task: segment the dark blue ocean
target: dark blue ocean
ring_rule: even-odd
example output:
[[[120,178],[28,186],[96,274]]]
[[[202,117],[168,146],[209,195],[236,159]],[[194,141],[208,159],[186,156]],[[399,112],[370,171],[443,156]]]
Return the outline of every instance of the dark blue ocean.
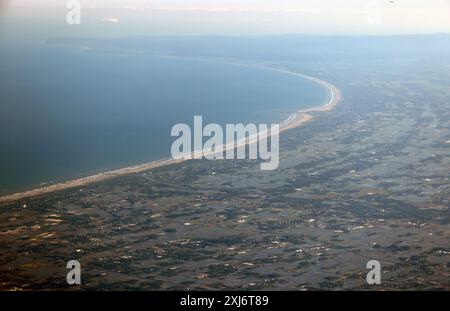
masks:
[[[289,114],[303,107],[317,106],[325,102],[329,94],[323,87],[305,79],[265,70],[207,61],[180,59],[121,53],[99,53],[77,48],[53,45],[42,42],[13,43],[1,41],[0,49],[0,193],[8,193],[26,189],[42,184],[80,177],[103,171],[141,163],[169,156],[173,138],[169,135],[173,125],[180,122],[192,124],[194,115],[203,115],[205,123],[264,123],[279,122],[287,118]]]

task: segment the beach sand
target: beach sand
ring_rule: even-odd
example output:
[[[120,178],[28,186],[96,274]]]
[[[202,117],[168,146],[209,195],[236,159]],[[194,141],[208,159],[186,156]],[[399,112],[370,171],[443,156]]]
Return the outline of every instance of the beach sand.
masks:
[[[181,163],[190,159],[176,159],[168,158],[128,167],[101,173],[78,179],[72,180],[14,194],[2,196],[0,198],[0,204],[6,204],[55,192],[85,186],[94,183],[96,183],[126,175],[141,173],[156,168]],[[324,86],[330,91],[330,99],[326,104],[319,106],[306,109],[300,110],[293,114],[287,119],[280,124],[279,133],[301,126],[307,122],[311,121],[314,117],[309,113],[318,112],[327,112],[332,110],[338,105],[341,100],[341,92],[337,87],[327,82],[314,77],[309,76],[288,70],[262,65],[243,64],[229,61],[220,61],[222,62],[242,66],[246,66],[268,70],[301,77],[315,82]],[[235,148],[244,144],[250,144],[258,142],[258,138],[245,139],[247,140],[238,141],[236,145],[228,145],[222,146],[223,150]]]

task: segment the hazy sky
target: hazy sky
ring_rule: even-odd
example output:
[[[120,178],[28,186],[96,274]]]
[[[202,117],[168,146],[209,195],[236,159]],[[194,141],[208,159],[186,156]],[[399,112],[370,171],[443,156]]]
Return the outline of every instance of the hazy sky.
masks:
[[[267,34],[290,33],[365,34],[420,33],[450,32],[450,0],[80,0],[87,17],[92,8],[103,8],[95,14],[103,14],[102,21],[114,21],[124,27],[140,21],[145,23],[147,32],[158,34]],[[3,9],[6,13],[10,8],[29,7],[54,7],[64,9],[68,0],[2,0]]]

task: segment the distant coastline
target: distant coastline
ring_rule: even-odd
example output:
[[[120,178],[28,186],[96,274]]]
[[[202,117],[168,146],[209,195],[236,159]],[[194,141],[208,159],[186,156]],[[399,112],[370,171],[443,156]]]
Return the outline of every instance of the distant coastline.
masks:
[[[14,194],[6,195],[0,197],[0,204],[6,204],[55,192],[85,186],[126,175],[141,173],[156,168],[181,163],[188,160],[167,158],[114,170],[100,173],[82,178],[67,181]],[[315,82],[327,88],[330,93],[330,98],[324,105],[300,110],[290,115],[287,119],[280,123],[280,133],[300,126],[313,119],[312,112],[325,112],[333,110],[339,103],[342,99],[341,92],[338,88],[329,82],[293,71],[285,69],[263,65],[242,63],[220,59],[215,59],[211,58],[206,60],[216,62],[267,70],[299,77]],[[238,145],[256,143],[258,139],[247,140],[238,143],[236,147],[227,145],[223,146],[224,150],[237,147]],[[195,60],[205,60],[194,58],[164,55],[154,55],[160,57],[190,59]]]

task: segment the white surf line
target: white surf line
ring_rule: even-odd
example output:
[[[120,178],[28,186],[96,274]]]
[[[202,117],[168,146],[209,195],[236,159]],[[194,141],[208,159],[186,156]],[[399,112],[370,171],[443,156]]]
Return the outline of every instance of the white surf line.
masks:
[[[156,168],[181,163],[191,159],[180,159],[166,158],[141,164],[104,172],[81,178],[58,183],[51,185],[9,195],[0,196],[0,204],[11,203],[20,200],[34,197],[58,191],[66,190],[112,179],[117,177],[144,172]],[[332,106],[338,103],[341,97],[336,98],[335,92],[340,92],[335,86],[323,80],[288,70],[264,65],[239,63],[231,61],[216,59],[204,59],[188,57],[161,55],[152,55],[154,56],[171,58],[188,59],[199,61],[209,61],[223,63],[232,65],[256,68],[283,73],[304,78],[315,82],[327,87],[330,91],[330,99],[326,104],[319,106],[301,110],[296,113],[291,114],[288,118],[280,123],[279,133],[291,128],[291,124],[300,116],[309,112],[322,111],[326,111],[330,105]],[[232,142],[218,147],[216,148],[220,150],[213,150],[204,152],[204,150],[196,151],[192,152],[193,157],[203,155],[203,156],[221,152],[244,145],[257,143],[265,134],[267,138],[271,136],[265,131],[250,137],[242,138],[237,143]],[[297,125],[301,126],[303,122]]]

